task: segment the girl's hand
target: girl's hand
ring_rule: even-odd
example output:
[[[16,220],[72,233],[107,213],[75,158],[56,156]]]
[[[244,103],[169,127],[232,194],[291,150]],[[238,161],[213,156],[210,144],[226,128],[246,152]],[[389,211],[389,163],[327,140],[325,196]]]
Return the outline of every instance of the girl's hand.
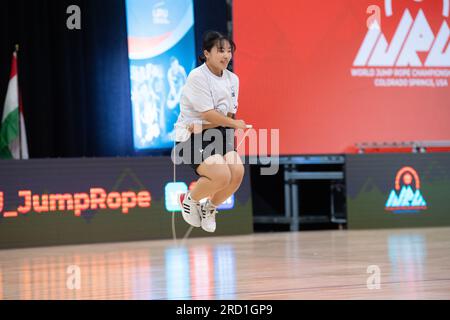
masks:
[[[196,134],[201,133],[204,128],[205,127],[201,124],[203,123],[193,123],[189,125],[188,124],[187,130],[191,133],[192,133]]]
[[[245,121],[241,120],[234,120],[234,128],[237,129],[246,129],[247,127]]]

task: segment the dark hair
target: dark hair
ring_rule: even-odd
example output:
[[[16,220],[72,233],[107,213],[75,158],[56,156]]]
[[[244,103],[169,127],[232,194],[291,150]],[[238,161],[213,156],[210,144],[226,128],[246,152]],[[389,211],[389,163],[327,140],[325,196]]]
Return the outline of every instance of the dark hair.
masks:
[[[200,56],[198,58],[201,63],[206,62],[206,58],[204,55],[204,50],[210,52],[212,48],[216,45],[220,48],[222,48],[225,41],[227,41],[230,45],[233,54],[236,50],[236,46],[234,42],[229,38],[231,37],[226,36],[219,32],[215,31],[207,31],[203,36],[202,52]]]

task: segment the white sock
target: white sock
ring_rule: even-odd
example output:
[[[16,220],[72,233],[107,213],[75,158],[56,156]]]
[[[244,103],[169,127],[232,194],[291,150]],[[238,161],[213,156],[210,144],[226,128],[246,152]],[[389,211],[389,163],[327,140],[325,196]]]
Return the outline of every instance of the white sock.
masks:
[[[216,205],[212,203],[212,201],[208,199],[208,206],[215,208],[217,208],[217,206]]]
[[[197,201],[193,199],[192,198],[190,192],[188,192],[187,197],[187,198],[189,201],[193,201],[194,203],[198,204],[198,201]]]

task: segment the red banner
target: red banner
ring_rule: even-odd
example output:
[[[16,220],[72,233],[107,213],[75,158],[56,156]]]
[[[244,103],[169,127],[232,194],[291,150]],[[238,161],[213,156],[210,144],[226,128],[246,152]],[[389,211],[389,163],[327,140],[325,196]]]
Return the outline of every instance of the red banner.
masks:
[[[450,97],[449,0],[333,0],[323,1],[287,0],[279,3],[267,0],[234,1],[234,35],[238,50],[235,56],[235,71],[240,76],[239,117],[259,128],[280,128],[280,154],[316,154],[353,152],[355,142],[382,142],[428,140],[450,140]]]

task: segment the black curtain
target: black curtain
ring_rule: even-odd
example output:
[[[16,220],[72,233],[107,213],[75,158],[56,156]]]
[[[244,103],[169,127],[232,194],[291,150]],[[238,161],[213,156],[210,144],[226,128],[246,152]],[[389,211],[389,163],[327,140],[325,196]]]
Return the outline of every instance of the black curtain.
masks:
[[[110,156],[131,154],[131,126],[126,26],[124,1],[120,0],[13,0],[2,3],[6,8],[0,12],[0,44],[0,97],[5,98],[11,57],[15,42],[19,44],[19,84],[22,95],[30,157],[34,158],[51,157]],[[66,11],[70,5],[77,5],[81,11],[81,30],[69,30],[65,24],[70,15]]]
[[[3,102],[6,94],[12,53],[16,43],[20,45],[19,58],[19,84],[22,95],[30,157],[35,158],[58,157],[83,157],[128,156],[138,155],[133,148],[125,2],[126,0],[2,0],[2,9],[0,13],[0,116],[3,112]],[[199,54],[201,47],[201,35],[207,30],[215,29],[227,33],[227,6],[225,0],[195,0],[196,36],[196,47]],[[81,11],[81,30],[69,30],[66,24],[67,20],[71,15],[66,12],[70,5],[77,5]]]
[[[227,25],[227,21],[231,13],[230,14],[231,7],[227,6],[227,0],[194,0],[195,29],[196,45],[198,55],[200,55],[202,46],[202,40],[203,34],[207,31],[211,30],[218,31],[226,35],[228,34]]]

